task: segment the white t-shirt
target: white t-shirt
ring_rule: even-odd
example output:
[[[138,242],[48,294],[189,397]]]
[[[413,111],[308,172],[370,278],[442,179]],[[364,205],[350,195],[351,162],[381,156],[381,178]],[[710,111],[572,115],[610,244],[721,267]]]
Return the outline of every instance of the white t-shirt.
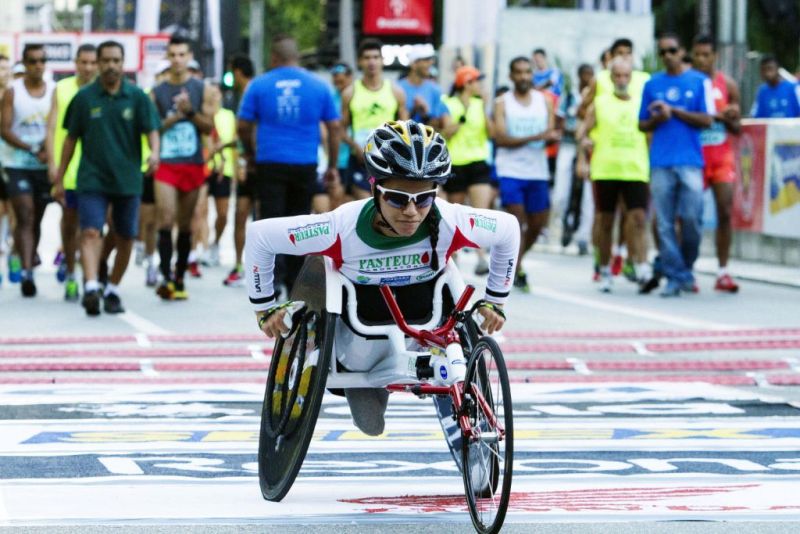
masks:
[[[514,277],[520,238],[520,229],[516,218],[505,212],[473,208],[436,199],[435,206],[440,215],[437,249],[440,271],[431,270],[431,245],[425,222],[413,237],[387,237],[374,230],[371,223],[375,210],[373,200],[369,199],[347,203],[328,213],[266,219],[248,224],[246,240],[246,266],[249,298],[256,312],[264,310],[275,304],[274,277],[275,254],[328,256],[344,276],[356,284],[405,286],[430,281],[442,270],[453,253],[462,248],[491,248],[490,266],[485,299],[501,305],[507,299]]]
[[[498,177],[534,180],[550,180],[544,141],[534,141],[518,147],[498,147],[495,160]],[[543,93],[536,90],[530,90],[531,102],[526,106],[520,103],[516,98],[513,91],[509,91],[502,96],[504,104],[506,131],[508,135],[514,137],[523,137],[541,134],[547,130],[549,118],[547,104]]]

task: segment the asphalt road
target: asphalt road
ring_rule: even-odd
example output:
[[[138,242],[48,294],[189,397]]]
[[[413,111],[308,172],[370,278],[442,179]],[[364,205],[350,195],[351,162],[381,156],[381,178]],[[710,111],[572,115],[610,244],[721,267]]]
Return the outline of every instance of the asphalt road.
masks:
[[[327,397],[308,460],[289,496],[280,505],[261,501],[254,469],[258,426],[269,342],[258,337],[244,290],[222,287],[225,267],[207,268],[200,279],[190,281],[188,302],[162,302],[144,286],[144,270],[132,265],[122,286],[126,315],[87,318],[77,305],[64,303],[50,265],[38,272],[39,297],[23,301],[16,287],[5,284],[0,293],[0,528],[26,532],[250,532],[278,527],[284,532],[468,532],[472,529],[460,497],[462,490],[429,403],[404,396],[392,396],[385,435],[375,440],[356,432],[340,399]],[[501,341],[512,369],[517,451],[512,505],[504,532],[795,532],[800,525],[796,488],[800,482],[800,388],[790,385],[799,374],[800,325],[796,312],[799,290],[745,281],[739,295],[714,294],[711,277],[700,277],[701,294],[672,299],[640,295],[621,278],[610,296],[596,292],[588,258],[533,252],[525,262],[533,292],[513,295],[507,308],[509,320]],[[54,249],[54,214],[49,214],[41,256],[48,261]],[[458,260],[469,274],[474,258],[464,253]]]

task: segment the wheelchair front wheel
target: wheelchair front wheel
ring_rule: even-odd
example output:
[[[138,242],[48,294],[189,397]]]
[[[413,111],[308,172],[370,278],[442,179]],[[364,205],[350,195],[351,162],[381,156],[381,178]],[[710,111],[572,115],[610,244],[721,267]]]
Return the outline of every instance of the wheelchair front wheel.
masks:
[[[501,350],[495,340],[489,337],[482,337],[474,346],[468,361],[464,385],[462,412],[468,415],[471,428],[475,431],[472,436],[462,435],[462,474],[469,511],[475,529],[482,534],[492,534],[498,532],[502,526],[510,499],[513,464],[513,414],[509,378]]]
[[[279,502],[289,491],[298,475],[314,432],[316,421],[320,410],[332,353],[336,316],[324,311],[320,314],[310,310],[292,336],[277,339],[272,356],[262,412],[259,441],[258,462],[259,480],[263,499]]]

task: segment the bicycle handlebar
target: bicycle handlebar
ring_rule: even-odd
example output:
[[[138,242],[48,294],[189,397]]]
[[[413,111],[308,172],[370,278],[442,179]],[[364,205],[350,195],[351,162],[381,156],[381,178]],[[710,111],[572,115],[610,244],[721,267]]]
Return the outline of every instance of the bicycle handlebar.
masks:
[[[397,326],[402,332],[418,341],[421,345],[425,346],[433,344],[442,348],[445,348],[449,341],[448,336],[443,336],[452,330],[456,320],[456,314],[463,311],[466,307],[476,288],[471,285],[467,285],[447,320],[445,324],[431,331],[427,330],[418,330],[411,327],[407,324],[403,315],[391,290],[390,286],[386,285],[380,285],[379,289]]]

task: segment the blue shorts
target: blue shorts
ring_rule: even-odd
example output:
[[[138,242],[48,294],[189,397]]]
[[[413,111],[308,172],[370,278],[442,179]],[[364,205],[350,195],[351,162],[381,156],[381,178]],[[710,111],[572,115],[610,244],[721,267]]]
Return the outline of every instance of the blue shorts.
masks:
[[[76,210],[78,209],[78,193],[74,190],[65,190],[65,206],[67,209]]]
[[[96,229],[102,232],[106,219],[109,203],[112,208],[112,214],[113,229],[119,237],[133,239],[138,234],[140,195],[123,196],[119,195],[109,195],[93,192],[78,192],[78,201],[79,221],[81,230],[90,229]]]
[[[550,208],[550,201],[548,180],[534,180],[500,177],[500,192],[502,205],[506,207],[510,205],[524,205],[525,212],[529,214],[533,214],[545,211]]]

